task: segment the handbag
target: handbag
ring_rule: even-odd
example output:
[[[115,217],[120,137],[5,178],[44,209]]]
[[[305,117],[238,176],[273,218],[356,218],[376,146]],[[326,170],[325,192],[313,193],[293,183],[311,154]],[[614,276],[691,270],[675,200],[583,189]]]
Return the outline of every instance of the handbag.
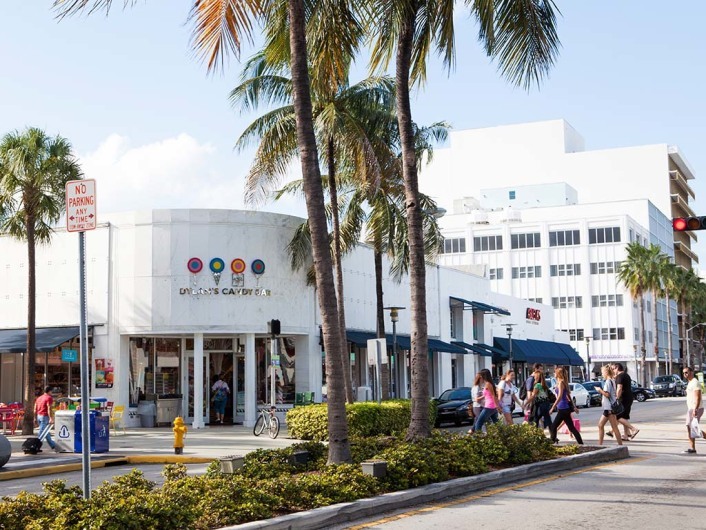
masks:
[[[623,413],[625,409],[623,405],[620,401],[616,400],[611,403],[611,410],[615,415],[619,415]]]
[[[690,438],[693,439],[701,438],[704,436],[699,424],[699,421],[695,416],[690,423]]]

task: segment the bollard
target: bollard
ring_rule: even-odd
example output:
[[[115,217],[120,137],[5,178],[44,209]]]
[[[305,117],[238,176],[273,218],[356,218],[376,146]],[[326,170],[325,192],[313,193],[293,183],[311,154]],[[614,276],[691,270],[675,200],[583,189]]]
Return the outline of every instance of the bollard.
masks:
[[[174,434],[174,450],[177,455],[183,454],[184,443],[184,439],[186,435],[187,428],[184,424],[183,418],[179,416],[175,418],[173,430]]]

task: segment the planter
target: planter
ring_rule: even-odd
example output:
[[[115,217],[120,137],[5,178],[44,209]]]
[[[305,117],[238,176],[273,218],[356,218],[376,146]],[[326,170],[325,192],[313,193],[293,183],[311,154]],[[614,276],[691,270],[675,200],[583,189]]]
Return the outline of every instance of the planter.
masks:
[[[293,465],[306,465],[309,460],[309,452],[305,450],[300,450],[302,451],[297,451],[293,452],[289,459],[289,463]]]
[[[242,468],[244,464],[244,456],[226,456],[219,459],[220,462],[221,472],[225,474],[232,474],[238,469]]]
[[[377,478],[381,478],[386,476],[387,470],[387,462],[382,460],[368,460],[361,463],[363,473]]]

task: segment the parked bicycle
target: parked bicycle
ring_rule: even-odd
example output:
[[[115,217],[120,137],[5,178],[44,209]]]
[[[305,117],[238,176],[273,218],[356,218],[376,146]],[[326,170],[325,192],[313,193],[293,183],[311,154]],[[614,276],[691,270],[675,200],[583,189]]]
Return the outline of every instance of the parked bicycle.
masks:
[[[276,410],[276,406],[272,406],[268,409],[260,409],[259,414],[253,429],[253,435],[258,436],[261,434],[267,429],[268,435],[274,439],[278,436],[280,427],[279,420],[275,414]]]

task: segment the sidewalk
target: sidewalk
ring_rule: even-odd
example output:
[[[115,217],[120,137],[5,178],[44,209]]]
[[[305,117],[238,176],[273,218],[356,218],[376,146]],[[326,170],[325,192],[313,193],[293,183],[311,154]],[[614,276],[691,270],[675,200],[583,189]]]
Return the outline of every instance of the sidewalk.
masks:
[[[197,430],[189,430],[186,437],[183,455],[175,455],[173,447],[173,433],[171,427],[128,429],[125,434],[120,430],[118,434],[110,433],[110,452],[91,455],[92,467],[100,467],[108,465],[144,463],[207,463],[222,456],[237,454],[241,455],[262,448],[270,449],[287,447],[298,441],[288,438],[287,427],[283,426],[277,439],[273,440],[265,434],[258,437],[254,436],[251,428],[240,426],[218,426]],[[25,455],[20,447],[27,437],[17,434],[6,438],[11,442],[12,455],[8,463],[0,469],[0,481],[42,475],[59,473],[81,469],[81,453],[54,453],[45,442],[43,451],[37,455]]]

